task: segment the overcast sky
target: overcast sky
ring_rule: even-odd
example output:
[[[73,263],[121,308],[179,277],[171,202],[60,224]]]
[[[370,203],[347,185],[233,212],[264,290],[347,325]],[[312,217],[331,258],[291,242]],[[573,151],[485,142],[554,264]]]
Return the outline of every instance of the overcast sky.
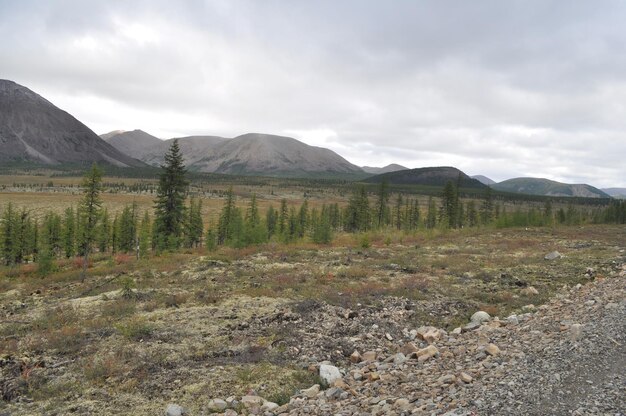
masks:
[[[313,145],[328,147],[357,165],[381,166],[394,162],[410,167],[452,165],[470,174],[484,174],[497,181],[520,176],[534,176],[604,187],[626,185],[626,3],[621,1],[444,1],[291,1],[162,1],[0,0],[0,76],[31,88],[100,134],[116,129],[141,129],[161,138],[203,134],[232,137],[249,132],[287,135]]]

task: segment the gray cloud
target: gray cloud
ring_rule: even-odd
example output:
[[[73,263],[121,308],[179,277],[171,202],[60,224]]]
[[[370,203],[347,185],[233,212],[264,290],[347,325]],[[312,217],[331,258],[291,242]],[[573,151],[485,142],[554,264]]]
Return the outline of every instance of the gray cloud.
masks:
[[[394,162],[413,167],[453,164],[471,174],[484,174],[500,180],[515,176],[543,176],[567,182],[587,182],[597,186],[626,186],[626,172],[623,161],[626,151],[626,31],[623,24],[626,7],[622,2],[500,1],[455,2],[293,1],[106,1],[0,1],[0,77],[12,79],[35,90],[98,131],[141,128],[162,138],[199,133],[232,136],[252,131],[291,135],[312,144],[329,147],[357,164],[380,165]]]

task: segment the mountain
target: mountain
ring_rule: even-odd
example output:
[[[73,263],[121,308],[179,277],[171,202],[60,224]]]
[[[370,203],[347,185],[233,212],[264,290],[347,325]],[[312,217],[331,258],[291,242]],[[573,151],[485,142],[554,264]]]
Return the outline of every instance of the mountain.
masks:
[[[596,198],[610,198],[608,194],[592,186],[585,184],[570,184],[562,183],[542,178],[514,178],[492,185],[494,189],[507,192],[536,195],[557,196],[581,197]]]
[[[470,177],[474,179],[475,179],[488,186],[490,186],[496,183],[495,181],[483,175],[474,175]]]
[[[144,158],[146,154],[153,152],[163,154],[167,149],[165,146],[163,141],[141,130],[134,130],[132,131],[123,131],[120,133],[113,135],[108,134],[100,137],[108,135],[107,142],[120,151],[134,158],[147,162]]]
[[[71,115],[55,106],[44,98],[27,88],[9,80],[0,80],[0,162],[31,162],[48,164],[71,163],[87,164],[98,162],[122,167],[135,166],[146,166],[141,162],[124,154],[103,140],[87,127]]]
[[[253,133],[248,133],[219,143],[212,148],[212,152],[189,166],[190,169],[206,172],[233,174],[261,174],[299,176],[312,174],[353,173],[363,173],[362,169],[352,164],[334,152],[328,149],[308,145],[290,137]]]
[[[601,190],[612,197],[622,199],[626,199],[626,188],[603,188]]]
[[[358,173],[363,174],[362,169],[350,163],[337,154],[327,149],[307,145],[293,138],[280,136],[252,133],[229,139],[216,136],[190,136],[162,141],[139,130],[135,130],[110,137],[108,141],[118,149],[149,164],[157,166],[163,162],[162,158],[174,139],[178,141],[187,168],[192,171],[232,174],[256,174],[290,176],[310,176],[310,174]]]
[[[108,142],[110,138],[114,137],[115,136],[127,132],[124,130],[113,130],[111,132],[99,135],[102,139]]]
[[[189,136],[172,139],[166,141],[166,149],[170,147],[172,140],[178,140],[180,148],[184,158],[185,162],[188,166],[193,167],[197,162],[211,154],[213,154],[215,147],[229,139],[217,136]]]
[[[390,184],[436,186],[441,187],[445,186],[448,181],[453,181],[456,185],[460,174],[461,180],[461,188],[474,188],[481,189],[487,187],[479,181],[470,177],[458,169],[453,167],[427,167],[425,168],[420,168],[387,173],[367,178],[362,182],[375,183],[386,181]]]
[[[386,166],[381,168],[377,167],[363,166],[360,168],[367,173],[374,174],[380,174],[399,171],[404,170],[408,170],[408,168],[398,164],[390,164]]]

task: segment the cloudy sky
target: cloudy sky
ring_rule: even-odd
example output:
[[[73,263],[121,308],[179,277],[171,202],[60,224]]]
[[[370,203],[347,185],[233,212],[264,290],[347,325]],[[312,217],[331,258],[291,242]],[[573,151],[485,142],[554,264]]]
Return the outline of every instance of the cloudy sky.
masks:
[[[381,166],[395,162],[410,167],[453,165],[470,174],[483,174],[497,180],[521,176],[538,176],[568,182],[583,182],[602,187],[626,185],[626,3],[619,1],[440,1],[326,1],[270,0],[162,1],[0,0],[0,76],[27,86],[78,118],[99,134],[116,129],[141,129],[162,138],[199,134],[233,137],[248,132],[288,135],[310,144],[331,148],[355,164]]]

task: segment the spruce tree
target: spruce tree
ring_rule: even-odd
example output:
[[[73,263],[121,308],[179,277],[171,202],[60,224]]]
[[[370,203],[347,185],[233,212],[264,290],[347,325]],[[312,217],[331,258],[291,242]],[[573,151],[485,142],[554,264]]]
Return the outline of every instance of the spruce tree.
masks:
[[[388,204],[389,199],[388,184],[386,180],[383,180],[380,184],[378,191],[376,203],[375,213],[376,219],[376,227],[379,228],[383,227],[386,223],[389,209]]]
[[[177,140],[174,140],[164,158],[164,164],[161,166],[162,172],[160,176],[155,202],[155,214],[153,238],[156,243],[157,249],[177,249],[180,245],[184,219],[184,202],[186,197],[188,182],[185,177],[186,173],[181,152]]]
[[[76,241],[76,216],[73,207],[67,207],[64,212],[64,216],[62,226],[62,244],[64,253],[66,258],[72,258],[76,253],[75,249]]]
[[[96,228],[100,214],[102,202],[100,194],[102,185],[102,172],[95,163],[94,163],[83,179],[82,185],[84,189],[83,196],[80,207],[82,235],[84,239],[83,244],[83,250],[84,256],[83,263],[82,280],[84,281],[88,264],[88,258],[95,240],[96,234]]]
[[[222,245],[227,243],[227,241],[232,240],[236,213],[237,209],[235,205],[235,199],[232,187],[230,187],[227,192],[225,202],[219,217],[217,235],[217,244]]]
[[[138,252],[140,258],[145,258],[149,252],[151,241],[150,243],[151,226],[150,219],[148,211],[146,211],[143,218],[141,222],[139,236],[139,254]]]

